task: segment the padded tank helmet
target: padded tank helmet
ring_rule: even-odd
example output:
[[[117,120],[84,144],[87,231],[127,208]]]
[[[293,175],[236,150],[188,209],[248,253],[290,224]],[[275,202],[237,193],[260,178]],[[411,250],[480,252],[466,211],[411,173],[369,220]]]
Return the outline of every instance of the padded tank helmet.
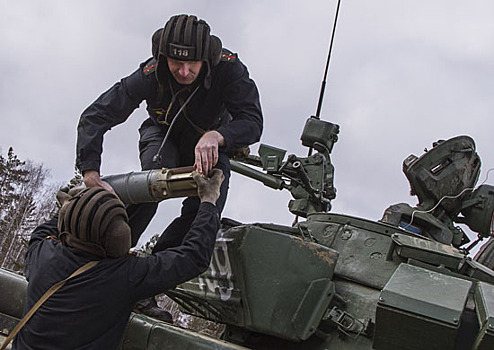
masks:
[[[152,52],[153,56],[158,62],[158,66],[156,72],[158,80],[161,83],[168,71],[167,58],[183,61],[202,61],[206,63],[206,70],[204,78],[204,86],[209,89],[211,81],[210,75],[212,67],[216,66],[220,62],[222,47],[221,40],[217,37],[210,34],[210,26],[203,20],[199,19],[195,16],[182,14],[171,17],[167,22],[163,28],[157,30],[152,37]]]
[[[114,258],[126,255],[131,247],[131,236],[127,213],[124,205],[116,195],[99,187],[85,189],[66,201],[62,206],[59,213],[58,223],[59,237],[63,244],[83,251],[90,254],[103,258],[109,257]]]

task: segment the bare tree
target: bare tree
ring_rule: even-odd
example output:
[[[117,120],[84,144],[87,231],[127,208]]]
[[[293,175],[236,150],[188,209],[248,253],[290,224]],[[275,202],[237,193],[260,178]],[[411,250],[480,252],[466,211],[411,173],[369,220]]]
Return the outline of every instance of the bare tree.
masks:
[[[7,158],[0,157],[0,266],[19,272],[23,270],[23,260],[30,234],[35,227],[50,216],[55,207],[54,196],[57,186],[48,183],[49,175],[49,170],[45,169],[42,164],[36,164],[31,161],[20,161],[10,147]]]

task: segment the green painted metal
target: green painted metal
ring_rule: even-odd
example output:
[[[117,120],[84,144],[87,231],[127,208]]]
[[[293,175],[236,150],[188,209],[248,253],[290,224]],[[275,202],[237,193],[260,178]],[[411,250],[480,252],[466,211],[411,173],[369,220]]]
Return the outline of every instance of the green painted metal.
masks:
[[[468,136],[458,136],[447,140],[435,142],[433,148],[419,157],[412,155],[406,158],[403,164],[403,171],[411,185],[412,194],[418,196],[420,209],[428,210],[433,209],[440,200],[440,207],[453,217],[459,213],[462,207],[462,201],[469,195],[469,191],[461,192],[466,188],[473,188],[479,176],[481,163],[480,158],[477,153],[474,140]]]
[[[455,270],[459,268],[461,263],[465,260],[465,256],[457,249],[451,246],[419,237],[410,236],[404,234],[396,233],[392,235],[392,239],[395,246],[396,252],[401,258],[410,258],[434,265],[443,265],[448,268]]]
[[[462,274],[470,277],[479,281],[483,281],[490,284],[494,285],[494,271],[491,269],[481,264],[474,260],[466,259],[464,264],[460,269]]]
[[[311,350],[334,349],[491,349],[494,336],[494,271],[467,256],[468,238],[456,224],[466,223],[482,237],[491,234],[494,205],[494,189],[485,185],[472,192],[481,165],[472,139],[465,136],[439,142],[422,157],[410,156],[404,160],[404,171],[419,199],[417,208],[403,203],[390,206],[378,222],[346,215],[329,213],[336,192],[330,155],[340,129],[336,125],[318,120],[309,120],[301,138],[304,145],[318,151],[306,157],[285,156],[285,151],[269,146],[261,146],[259,157],[253,156],[232,162],[232,169],[262,182],[269,187],[291,191],[293,199],[289,204],[289,211],[307,219],[289,226],[270,224],[243,224],[230,220],[223,220],[209,269],[203,274],[168,293],[180,306],[184,312],[227,325],[222,340],[175,327],[140,315],[131,315],[123,340],[122,349],[307,349]],[[24,279],[0,270],[0,329],[9,329],[20,315],[26,286]],[[119,190],[146,201],[164,199],[162,188],[158,197],[144,191],[157,190],[159,183],[145,173],[134,176],[116,177]],[[190,179],[178,176],[176,185],[190,185]],[[442,199],[444,195],[456,195],[462,193],[451,200]],[[481,261],[491,261],[484,253]]]
[[[2,278],[1,281],[2,291],[0,299],[0,311],[13,317],[21,318],[24,310],[24,302],[26,295],[27,282],[24,277],[12,272],[2,269],[0,269]]]
[[[299,224],[300,228],[308,233],[319,243],[338,251],[339,257],[335,270],[337,276],[377,289],[381,289],[392,275],[398,263],[395,257],[388,258],[390,247],[392,243],[391,234],[400,230],[392,226],[346,215],[326,213],[310,215],[307,221]]]
[[[120,350],[127,350],[177,349],[186,350],[236,350],[247,349],[244,347],[226,342],[212,337],[161,322],[145,316],[132,313],[122,340]]]
[[[9,271],[0,268],[0,330],[2,334],[7,335],[13,330],[23,315],[27,286],[27,282],[24,277]]]
[[[381,292],[376,313],[376,331],[374,337],[374,348],[379,349],[454,349],[461,319],[469,292],[473,284],[472,282],[407,264],[401,264]]]
[[[458,325],[460,317],[465,305],[468,294],[473,284],[471,281],[439,273],[419,267],[406,264],[400,264],[391,278],[383,289],[380,296],[379,305],[384,305],[388,307],[393,307],[404,311],[421,315],[435,320],[453,325]]]
[[[475,291],[475,297],[477,308],[476,308],[478,319],[479,319],[480,329],[474,345],[472,349],[480,350],[494,349],[494,286],[490,284],[479,282]]]
[[[178,287],[176,291],[167,294],[180,303],[187,310],[197,316],[204,316],[216,322],[231,324],[252,331],[296,341],[304,340],[314,333],[334,294],[333,273],[338,256],[337,252],[327,247],[311,242],[304,241],[301,237],[270,230],[253,225],[246,225],[233,228],[221,234],[217,241],[212,263],[206,273]]]

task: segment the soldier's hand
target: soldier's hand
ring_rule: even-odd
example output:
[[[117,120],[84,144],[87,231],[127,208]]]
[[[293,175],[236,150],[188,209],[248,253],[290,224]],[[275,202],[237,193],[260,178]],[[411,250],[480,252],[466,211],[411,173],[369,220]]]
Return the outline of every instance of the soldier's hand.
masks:
[[[201,202],[209,202],[215,205],[220,193],[220,187],[224,179],[224,173],[219,169],[213,169],[210,173],[210,177],[203,175],[196,171],[193,172],[193,178],[197,184],[198,194]]]
[[[205,133],[199,140],[195,148],[195,162],[194,166],[199,173],[206,175],[210,172],[212,168],[216,165],[218,161],[218,157],[219,147],[226,145],[223,136],[218,132],[213,130]]]
[[[93,187],[101,187],[106,190],[114,194],[115,194],[115,192],[111,185],[101,179],[99,172],[94,170],[86,170],[83,175],[83,179],[84,183],[88,188]]]

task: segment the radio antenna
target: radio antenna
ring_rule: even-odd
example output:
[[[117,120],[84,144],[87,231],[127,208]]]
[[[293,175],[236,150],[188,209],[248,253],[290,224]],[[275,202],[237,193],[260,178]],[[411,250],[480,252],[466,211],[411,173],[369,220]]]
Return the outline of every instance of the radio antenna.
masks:
[[[321,87],[318,104],[315,117],[316,119],[320,119],[320,114],[322,106],[323,99],[326,85],[326,81],[329,67],[333,44],[339,12],[341,0],[338,0],[335,16],[333,26],[332,32],[329,49],[327,59],[324,75]]]

